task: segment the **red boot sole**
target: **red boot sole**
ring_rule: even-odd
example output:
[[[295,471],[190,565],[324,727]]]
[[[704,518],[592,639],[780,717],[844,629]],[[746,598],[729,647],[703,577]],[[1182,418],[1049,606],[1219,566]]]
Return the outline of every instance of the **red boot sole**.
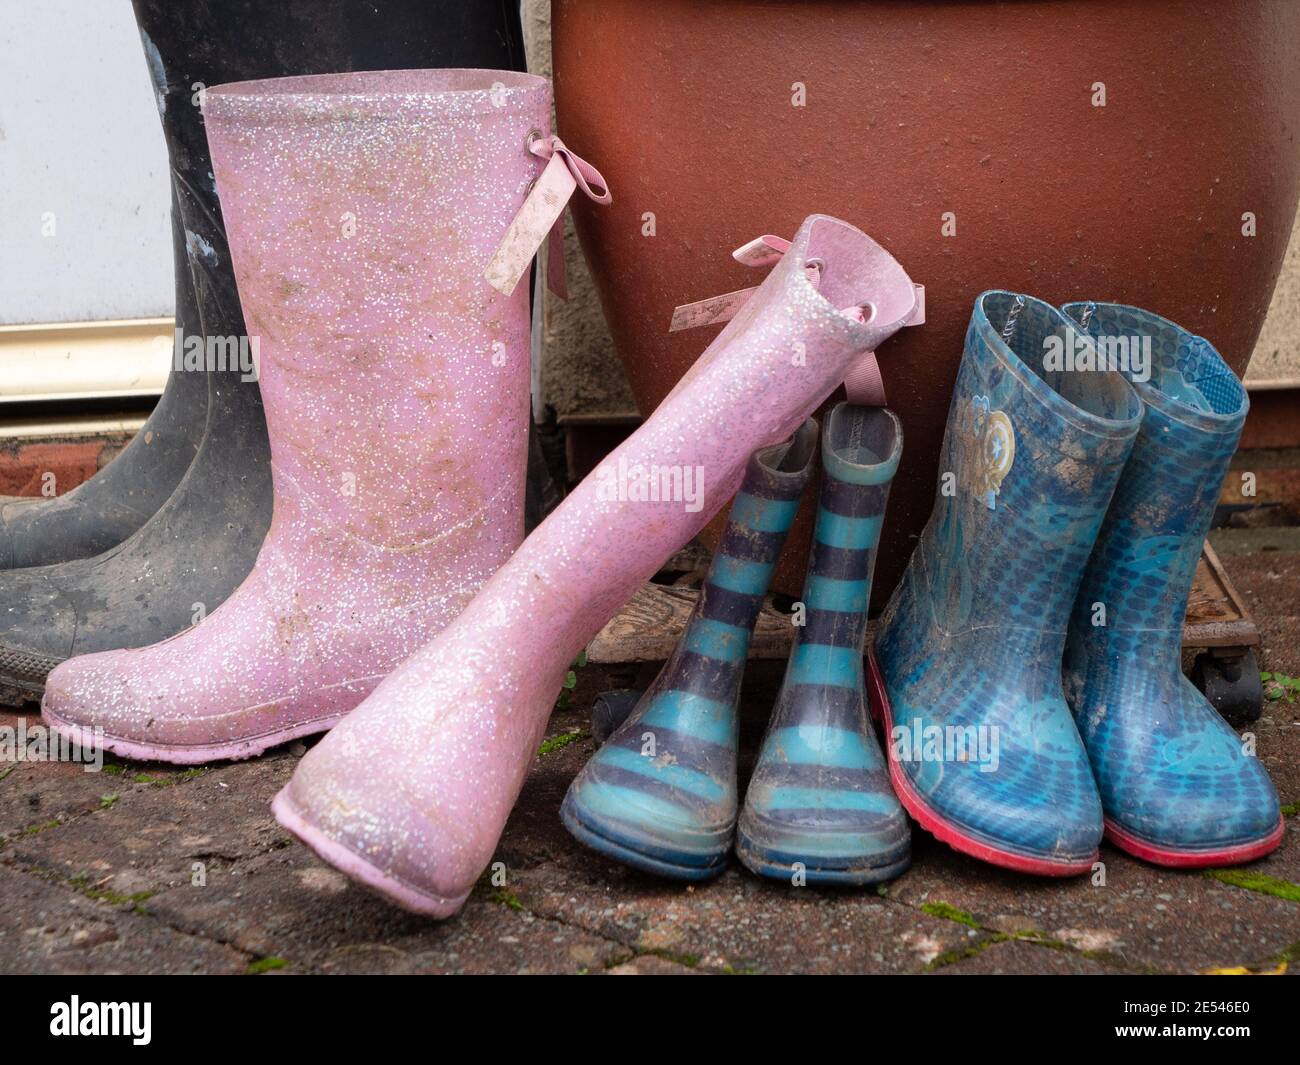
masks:
[[[867,686],[873,716],[883,720],[891,783],[902,805],[922,828],[953,849],[993,865],[1039,876],[1060,877],[1082,875],[1091,871],[1099,856],[1099,851],[1086,859],[1058,860],[1028,856],[994,846],[971,835],[943,817],[930,807],[913,787],[906,773],[897,760],[893,744],[889,742],[893,727],[892,711],[873,649],[869,648]]]
[[[1105,821],[1105,838],[1118,848],[1146,862],[1173,868],[1199,868],[1247,863],[1270,853],[1280,845],[1284,834],[1284,821],[1280,820],[1275,829],[1267,836],[1259,840],[1210,851],[1191,851],[1165,847],[1145,841],[1123,829],[1107,817]]]

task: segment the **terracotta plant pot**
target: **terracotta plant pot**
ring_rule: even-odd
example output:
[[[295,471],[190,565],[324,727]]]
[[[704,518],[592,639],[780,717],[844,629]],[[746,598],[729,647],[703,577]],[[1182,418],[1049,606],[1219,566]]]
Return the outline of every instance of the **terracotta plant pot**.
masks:
[[[641,413],[648,416],[712,337],[712,331],[666,332],[674,305],[749,285],[762,279],[729,259],[730,250],[764,231],[788,236],[811,210],[844,217],[879,239],[927,289],[927,324],[895,336],[880,357],[889,400],[904,424],[905,446],[880,551],[875,602],[889,595],[931,509],[945,417],[973,298],[990,287],[1025,291],[1054,302],[1087,297],[1145,306],[1212,340],[1238,373],[1244,370],[1263,320],[1290,233],[1300,178],[1300,4],[1290,0],[1029,0],[1013,3],[858,0],[553,0],[555,93],[562,134],[598,160],[615,196],[611,208],[575,207],[579,234]],[[809,540],[791,534],[778,586],[796,595]]]

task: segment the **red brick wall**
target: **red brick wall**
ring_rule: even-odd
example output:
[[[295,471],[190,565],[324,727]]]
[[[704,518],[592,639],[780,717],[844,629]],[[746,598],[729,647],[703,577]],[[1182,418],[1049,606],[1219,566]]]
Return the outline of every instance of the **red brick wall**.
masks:
[[[93,475],[100,467],[102,454],[115,442],[103,437],[73,442],[45,442],[19,443],[0,450],[0,495],[41,496],[46,473],[53,473],[54,494],[61,494],[75,487]]]

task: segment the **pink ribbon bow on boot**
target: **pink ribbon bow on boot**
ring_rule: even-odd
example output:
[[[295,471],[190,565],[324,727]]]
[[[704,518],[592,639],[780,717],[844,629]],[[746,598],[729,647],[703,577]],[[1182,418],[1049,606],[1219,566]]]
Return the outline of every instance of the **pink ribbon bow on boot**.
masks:
[[[609,204],[612,198],[604,179],[597,169],[571,151],[558,136],[544,137],[538,134],[529,138],[528,151],[548,162],[486,268],[484,276],[493,287],[507,295],[513,292],[542,243],[549,236],[547,273],[549,287],[560,299],[568,299],[563,251],[563,212],[574,192],[579,188],[596,203]]]

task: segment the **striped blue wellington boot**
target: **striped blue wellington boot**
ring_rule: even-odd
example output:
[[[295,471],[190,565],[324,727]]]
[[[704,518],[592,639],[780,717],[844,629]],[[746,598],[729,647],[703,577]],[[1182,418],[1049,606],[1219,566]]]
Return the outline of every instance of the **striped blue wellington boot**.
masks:
[[[560,811],[565,826],[583,844],[633,867],[676,879],[703,880],[723,872],[732,841],[737,809],[736,769],[739,696],[751,634],[776,561],[814,467],[818,427],[810,418],[789,442],[754,452],[691,618],[672,655],[625,722],[604,743],[571,784]]]
[[[804,614],[738,823],[736,850],[741,861],[756,874],[791,881],[800,873],[806,883],[868,884],[898,876],[910,862],[910,827],[890,786],[887,767],[868,717],[864,695],[863,649],[874,559],[889,490],[902,453],[902,427],[891,410],[840,403],[827,417],[822,442],[823,473],[810,562],[803,597]]]
[[[1004,867],[1046,876],[1086,873],[1096,860],[1103,829],[1101,806],[1087,756],[1064,696],[1060,667],[1071,609],[1101,523],[1139,428],[1143,404],[1122,374],[1086,369],[1089,360],[1076,358],[1074,323],[1045,302],[1007,292],[986,292],[977,298],[949,411],[934,510],[883,617],[870,667],[869,694],[888,727],[891,779],[902,803],[924,828],[958,850]]]
[[[1147,311],[1111,304],[1078,303],[1064,307],[1102,351],[1128,360],[1128,374],[1146,408],[1140,432],[1106,516],[1075,605],[1065,659],[1065,689],[1093,767],[1104,809],[1107,839],[1137,857],[1163,865],[1193,867],[1245,862],[1276,849],[1284,833],[1278,798],[1265,768],[1181,671],[1181,641],[1185,611],[1200,551],[1248,410],[1247,392],[1210,343]]]

